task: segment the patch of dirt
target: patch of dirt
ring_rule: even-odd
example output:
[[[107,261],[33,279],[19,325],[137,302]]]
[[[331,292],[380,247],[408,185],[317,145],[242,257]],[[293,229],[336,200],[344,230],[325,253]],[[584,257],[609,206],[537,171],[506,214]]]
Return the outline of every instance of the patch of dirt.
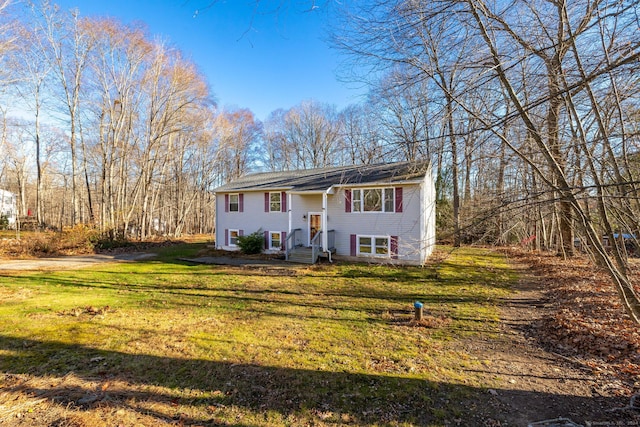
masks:
[[[640,392],[638,376],[620,369],[616,358],[607,353],[595,358],[608,343],[597,345],[598,335],[592,335],[591,344],[594,351],[590,352],[581,344],[588,339],[581,336],[591,333],[583,330],[584,322],[603,325],[612,316],[617,318],[619,324],[629,321],[615,301],[615,294],[600,295],[602,310],[607,311],[610,316],[594,318],[592,312],[579,311],[582,307],[568,303],[561,295],[570,299],[576,296],[558,280],[557,274],[573,277],[571,284],[573,292],[598,291],[577,279],[586,278],[593,282],[593,268],[584,262],[561,262],[558,257],[511,252],[509,256],[522,275],[515,294],[503,302],[499,336],[488,340],[470,339],[465,347],[472,357],[483,362],[480,374],[487,384],[497,385],[487,390],[489,407],[485,409],[485,425],[548,426],[565,426],[576,425],[589,426],[640,425],[640,408],[633,399],[634,394]],[[638,359],[637,343],[632,334],[617,335],[618,331],[610,330],[609,334],[619,343],[618,347],[626,349],[628,357],[623,364]],[[572,336],[573,330],[580,331],[581,338],[577,340],[560,338]],[[574,320],[570,327],[559,321],[560,317]],[[557,325],[565,325],[565,333],[558,333]],[[571,312],[570,316],[557,316],[563,310]],[[605,286],[607,279],[600,277]]]
[[[295,276],[299,269],[289,264],[285,264],[284,261],[271,259],[255,259],[240,257],[216,256],[201,256],[196,258],[179,258],[180,261],[185,261],[191,263],[223,266],[227,266],[231,269],[237,269],[242,270],[244,275],[284,276]]]
[[[248,262],[265,261],[284,260],[285,258],[283,254],[269,254],[265,253],[253,254],[245,254],[240,251],[232,251],[217,249],[213,247],[205,247],[197,253],[196,257],[209,258],[223,258],[236,260],[240,261],[244,260]]]
[[[151,258],[156,255],[152,253],[145,253],[133,252],[131,253],[125,253],[109,255],[105,254],[94,254],[82,256],[64,256],[52,258],[39,258],[23,259],[3,260],[0,264],[0,271],[10,271],[45,270],[62,270],[74,268],[81,268],[93,266],[97,264],[112,262],[116,262],[137,261]]]

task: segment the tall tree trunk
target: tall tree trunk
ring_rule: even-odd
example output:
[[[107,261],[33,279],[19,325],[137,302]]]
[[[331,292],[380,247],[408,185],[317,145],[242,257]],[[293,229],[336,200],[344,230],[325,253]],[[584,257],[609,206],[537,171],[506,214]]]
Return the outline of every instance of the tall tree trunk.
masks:
[[[454,101],[450,93],[446,93],[446,101],[447,121],[451,153],[452,161],[452,174],[453,198],[454,247],[459,247],[461,243],[460,214],[460,198],[459,189],[457,141],[455,133],[455,130],[453,114],[453,103]]]

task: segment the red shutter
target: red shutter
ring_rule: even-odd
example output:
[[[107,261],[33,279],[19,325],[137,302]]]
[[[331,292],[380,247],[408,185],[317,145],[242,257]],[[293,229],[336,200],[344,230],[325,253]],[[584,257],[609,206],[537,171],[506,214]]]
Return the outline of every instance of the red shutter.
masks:
[[[242,229],[238,231],[238,236],[244,236],[244,229],[243,231]]]
[[[357,253],[356,248],[356,244],[357,244],[356,240],[356,236],[355,234],[351,234],[350,237],[350,255],[352,256],[356,256]]]
[[[268,231],[264,231],[264,249],[269,249],[269,233]]]
[[[350,189],[346,189],[345,192],[345,211],[346,213],[350,213],[351,212],[352,198],[352,194]]]
[[[286,250],[286,243],[287,233],[286,231],[282,231],[281,234],[281,250]]]
[[[224,231],[224,241],[225,246],[228,246],[229,244],[229,231],[230,230],[226,229]]]
[[[398,257],[398,236],[391,236],[390,239],[390,246],[391,258],[393,259],[397,259]]]
[[[243,212],[244,198],[244,194],[242,193],[240,193],[238,197],[239,209],[238,207],[239,212]]]
[[[270,193],[266,192],[264,194],[264,206],[265,212],[269,212],[270,201],[269,198],[269,194]]]
[[[229,194],[225,194],[225,199],[224,197],[225,203],[225,212],[229,212]]]
[[[283,212],[287,212],[286,192],[281,192],[281,211]]]
[[[396,187],[395,190],[395,212],[400,213],[404,212],[403,211],[403,188],[401,187]]]

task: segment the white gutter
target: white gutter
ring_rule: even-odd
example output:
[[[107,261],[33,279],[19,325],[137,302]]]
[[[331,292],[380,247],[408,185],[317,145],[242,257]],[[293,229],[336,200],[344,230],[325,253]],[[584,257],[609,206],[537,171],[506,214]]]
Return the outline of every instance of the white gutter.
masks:
[[[331,189],[334,187],[361,188],[374,187],[391,187],[399,185],[421,184],[424,181],[421,179],[417,179],[415,180],[390,181],[374,182],[358,183],[336,184],[331,187]]]
[[[280,192],[284,191],[286,192],[290,191],[293,187],[289,186],[290,187],[245,187],[247,188],[239,187],[234,187],[224,188],[220,187],[213,190],[212,192],[213,194],[222,193],[238,193],[261,192]]]

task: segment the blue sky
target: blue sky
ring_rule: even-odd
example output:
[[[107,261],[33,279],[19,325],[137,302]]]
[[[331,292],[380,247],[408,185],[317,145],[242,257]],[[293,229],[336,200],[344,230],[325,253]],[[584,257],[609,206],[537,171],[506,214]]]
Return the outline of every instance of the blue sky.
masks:
[[[342,59],[326,42],[325,24],[330,17],[322,7],[312,12],[302,9],[313,2],[262,0],[256,13],[256,0],[102,0],[59,0],[55,2],[65,9],[77,8],[82,16],[111,16],[125,23],[141,21],[146,24],[152,36],[162,38],[178,48],[195,63],[206,77],[220,106],[227,107],[250,108],[262,121],[276,108],[287,109],[308,98],[336,105],[340,109],[351,103],[357,103],[363,91],[339,81],[336,75]],[[329,2],[320,2],[325,6]]]

